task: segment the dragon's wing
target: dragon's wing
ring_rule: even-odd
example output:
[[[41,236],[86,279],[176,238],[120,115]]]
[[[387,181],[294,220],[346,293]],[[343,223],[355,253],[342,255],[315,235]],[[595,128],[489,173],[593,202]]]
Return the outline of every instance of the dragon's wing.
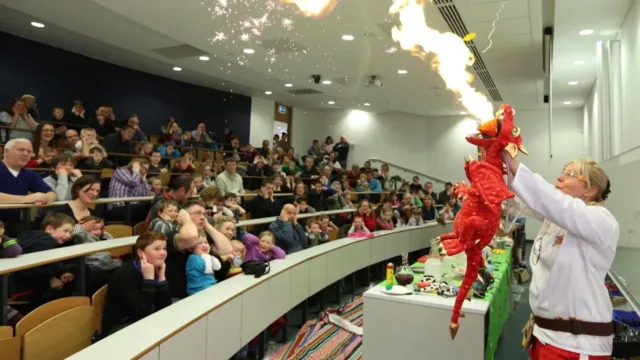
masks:
[[[484,162],[473,162],[469,168],[468,174],[470,175],[473,186],[480,194],[481,198],[488,204],[497,205],[501,204],[505,199],[512,198],[516,195],[510,191],[509,191],[500,170]]]

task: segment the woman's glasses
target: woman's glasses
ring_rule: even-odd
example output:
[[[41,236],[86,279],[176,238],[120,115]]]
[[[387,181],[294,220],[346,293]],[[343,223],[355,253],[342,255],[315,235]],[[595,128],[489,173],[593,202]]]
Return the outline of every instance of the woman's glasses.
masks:
[[[565,170],[559,175],[562,177],[568,177],[577,179],[586,183],[586,179],[583,175],[579,175],[576,171],[572,170]]]

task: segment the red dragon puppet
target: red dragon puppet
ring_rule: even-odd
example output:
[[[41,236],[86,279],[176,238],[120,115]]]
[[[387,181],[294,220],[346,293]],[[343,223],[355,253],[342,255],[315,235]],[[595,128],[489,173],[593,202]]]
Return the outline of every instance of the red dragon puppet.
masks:
[[[471,288],[478,275],[479,269],[483,262],[482,255],[482,249],[490,243],[500,226],[501,205],[503,201],[515,196],[507,187],[504,177],[506,171],[503,165],[502,153],[505,149],[514,159],[519,151],[527,155],[526,149],[522,146],[519,128],[514,125],[513,120],[514,111],[511,106],[505,104],[501,106],[494,119],[480,125],[478,129],[480,135],[465,137],[468,142],[482,148],[486,151],[486,157],[481,161],[474,161],[470,156],[465,158],[465,172],[471,186],[464,184],[457,184],[452,195],[464,198],[462,206],[455,218],[453,226],[453,232],[441,235],[438,240],[442,255],[451,256],[465,252],[467,259],[466,271],[456,299],[450,323],[451,338],[455,338],[459,327],[458,320],[465,315],[461,310],[464,299],[471,300]]]

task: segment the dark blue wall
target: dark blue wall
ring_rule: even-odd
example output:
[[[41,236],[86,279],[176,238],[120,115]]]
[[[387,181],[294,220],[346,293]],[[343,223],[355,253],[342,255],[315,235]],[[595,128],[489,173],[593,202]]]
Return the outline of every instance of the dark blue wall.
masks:
[[[93,118],[98,106],[108,105],[113,107],[118,121],[123,120],[132,113],[138,114],[144,133],[160,134],[160,126],[172,115],[184,130],[195,130],[198,123],[203,122],[221,138],[223,127],[228,127],[240,137],[241,143],[249,143],[251,98],[173,80],[133,70],[96,60],[46,45],[0,32],[0,85],[0,108],[4,108],[10,99],[29,93],[36,96],[41,117],[48,120],[53,106],[59,106],[70,112],[74,100],[82,100],[88,114]]]

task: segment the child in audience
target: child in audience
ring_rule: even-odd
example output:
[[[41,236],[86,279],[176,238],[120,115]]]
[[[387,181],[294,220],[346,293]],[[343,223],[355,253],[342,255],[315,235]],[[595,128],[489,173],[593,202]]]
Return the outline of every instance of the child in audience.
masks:
[[[211,164],[209,163],[204,163],[202,166],[202,174],[204,185],[207,187],[216,185],[215,180],[216,182],[216,176]]]
[[[38,155],[37,159],[34,159],[28,162],[26,166],[28,168],[32,168],[47,169],[45,170],[38,170],[37,173],[43,178],[49,176],[54,170],[51,164],[53,157],[57,155],[56,151],[50,147],[44,147],[41,155]]]
[[[365,225],[363,217],[359,215],[355,215],[354,218],[352,226],[348,231],[348,235],[351,235],[357,233],[370,233],[369,229],[365,226]]]
[[[168,171],[164,164],[161,163],[162,159],[162,155],[160,151],[156,149],[152,151],[150,156],[149,159],[149,163],[150,163],[148,172],[154,174],[165,173]]]
[[[107,298],[103,320],[103,333],[110,335],[143,318],[170,305],[172,301],[165,274],[166,267],[165,262],[167,255],[166,245],[167,239],[165,235],[157,232],[148,232],[138,237],[135,246],[136,251],[134,259],[130,260],[117,269],[110,278],[108,284]]]
[[[158,147],[159,152],[160,150],[161,157],[177,158],[181,156],[180,152],[174,147],[176,145],[172,142],[168,142],[163,146]]]
[[[343,209],[355,209],[355,207],[352,202],[350,194],[351,192],[348,190],[344,190],[343,192],[343,196],[345,203],[345,207],[344,205]]]
[[[323,232],[320,227],[320,223],[316,220],[310,220],[307,224],[309,229],[307,235],[308,240],[307,244],[312,247],[329,241],[329,237],[327,233]]]
[[[192,174],[195,170],[195,169],[188,156],[183,156],[178,159],[173,169],[171,169],[171,173],[173,174],[184,173]]]
[[[57,201],[67,201],[72,200],[71,191],[72,186],[75,180],[81,177],[82,173],[78,169],[74,169],[72,158],[68,155],[61,155],[54,157],[52,165],[55,170],[55,172],[42,180],[55,191]]]
[[[224,202],[225,208],[229,209],[233,213],[233,217],[236,222],[239,222],[241,216],[246,214],[245,208],[244,210],[237,202],[238,196],[234,193],[227,193],[224,197]]]
[[[192,176],[194,186],[197,193],[199,193],[206,188],[205,184],[204,183],[203,177],[201,174],[197,173]]]
[[[320,228],[323,232],[328,234],[330,231],[334,230],[338,230],[338,228],[330,219],[328,215],[323,215],[319,217]]]
[[[16,273],[15,292],[34,291],[32,304],[33,308],[53,300],[71,295],[73,288],[70,283],[74,280],[73,270],[76,264],[60,261],[49,264],[30,268]],[[69,245],[76,221],[69,216],[61,213],[51,212],[41,222],[41,230],[33,230],[22,233],[18,238],[18,243],[21,247],[24,254],[50,250]]]
[[[152,196],[160,195],[163,191],[164,187],[162,183],[162,180],[156,177],[153,177],[148,180],[150,189],[149,188],[151,197]]]
[[[224,260],[231,260],[232,264],[227,277],[228,278],[235,276],[243,272],[241,265],[245,261],[247,250],[245,246],[241,241],[237,240],[231,240],[231,245],[233,249],[233,253],[226,257],[224,256],[220,257]],[[233,259],[228,259],[229,256],[233,256]]]
[[[151,155],[154,149],[154,145],[152,143],[148,142],[143,142],[140,147],[139,155],[144,157],[149,158]]]
[[[407,226],[419,226],[424,224],[424,222],[422,218],[422,212],[420,208],[416,208],[412,210],[412,215],[407,224]]]
[[[104,151],[101,147],[92,147],[89,151],[90,157],[82,161],[78,161],[78,168],[84,170],[91,170],[100,171],[104,169],[113,169],[114,167],[113,162],[106,158],[106,155]],[[100,177],[100,173],[94,173],[95,176]]]
[[[439,217],[440,217],[445,221],[453,221],[455,216],[448,202],[447,204],[445,204],[443,208],[439,213]]]
[[[5,233],[5,224],[0,220],[0,258],[14,258],[18,256],[22,253],[22,249],[18,243],[17,240],[9,238]]]
[[[188,258],[186,266],[187,286],[187,294],[191,295],[217,284],[213,272],[221,269],[221,264],[219,260],[210,254],[211,248],[207,240],[206,233],[202,230],[198,230],[199,239]]]
[[[392,209],[384,209],[381,211],[381,215],[376,221],[376,225],[375,229],[376,231],[383,230],[393,230],[394,228],[394,224],[392,219],[393,213]]]
[[[158,208],[158,216],[151,221],[149,225],[149,231],[159,232],[166,235],[176,230],[177,226],[178,210],[178,203],[173,200],[160,200],[157,206]]]
[[[275,245],[275,236],[269,231],[263,231],[258,238],[248,232],[243,238],[246,248],[246,256],[244,257],[244,261],[268,261],[280,259],[284,259],[286,255],[282,249]]]

